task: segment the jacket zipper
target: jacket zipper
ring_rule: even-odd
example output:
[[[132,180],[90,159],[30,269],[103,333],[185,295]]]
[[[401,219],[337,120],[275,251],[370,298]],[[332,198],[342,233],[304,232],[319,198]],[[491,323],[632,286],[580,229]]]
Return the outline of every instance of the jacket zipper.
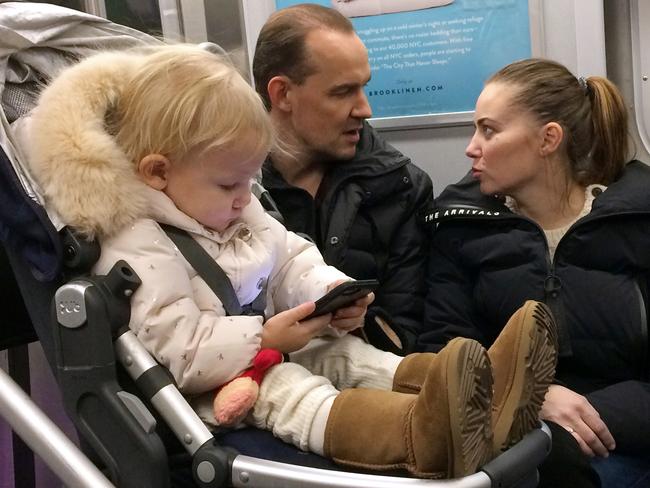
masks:
[[[597,220],[626,215],[644,215],[650,212],[643,212],[633,211],[593,217],[589,215],[582,218],[572,224],[560,240],[556,248],[553,260],[550,260],[548,245],[543,229],[532,220],[521,217],[535,224],[544,237],[547,248],[547,262],[550,263],[548,279],[553,278],[557,279],[558,287],[550,289],[550,299],[554,305],[553,307],[547,302],[554,314],[558,326],[559,346],[558,356],[572,355],[572,351],[569,331],[565,325],[564,308],[560,306],[560,301],[557,300],[562,284],[560,279],[555,274],[555,270],[556,258],[559,254],[559,249],[566,237],[573,232],[579,227]],[[641,310],[640,329],[641,336],[646,346],[642,359],[642,364],[647,365],[647,352],[650,345],[648,337],[647,308],[637,279],[635,277],[635,286],[638,293],[638,299]],[[545,283],[545,293],[546,291],[546,281]]]
[[[555,274],[556,258],[561,243],[567,234],[571,231],[573,226],[569,228],[559,241],[552,260],[550,254],[550,247],[544,230],[535,222],[525,217],[519,217],[526,220],[536,227],[538,231],[544,239],[545,247],[545,257],[547,265],[547,275],[544,281],[544,302],[551,310],[556,323],[558,338],[558,355],[561,357],[569,357],[573,355],[570,335],[566,320],[564,308],[561,303],[560,296],[562,285],[562,280]]]

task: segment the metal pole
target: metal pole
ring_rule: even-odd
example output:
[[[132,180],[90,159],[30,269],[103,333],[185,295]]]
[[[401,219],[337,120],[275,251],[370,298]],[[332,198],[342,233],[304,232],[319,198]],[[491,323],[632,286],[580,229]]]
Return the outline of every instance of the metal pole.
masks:
[[[41,457],[48,466],[66,485],[71,487],[106,488],[115,488],[108,480],[61,431],[34,403],[31,399],[11,378],[4,370],[0,369],[0,414],[35,453]]]

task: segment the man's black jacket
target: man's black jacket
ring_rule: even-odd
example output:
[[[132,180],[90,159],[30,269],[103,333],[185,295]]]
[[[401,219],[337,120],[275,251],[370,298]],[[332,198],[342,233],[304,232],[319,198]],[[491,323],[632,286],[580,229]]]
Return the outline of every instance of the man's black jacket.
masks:
[[[368,311],[365,330],[371,342],[378,347],[400,353],[410,352],[421,323],[428,240],[419,219],[432,207],[433,197],[432,184],[429,176],[393,147],[383,141],[369,125],[365,123],[354,159],[345,161],[333,161],[321,184],[315,199],[305,190],[289,185],[268,159],[264,166],[262,184],[269,192],[280,211],[289,230],[310,236],[322,253],[326,262],[356,279],[376,278],[381,282],[375,300]],[[377,327],[376,316],[390,320],[404,347],[397,349]]]

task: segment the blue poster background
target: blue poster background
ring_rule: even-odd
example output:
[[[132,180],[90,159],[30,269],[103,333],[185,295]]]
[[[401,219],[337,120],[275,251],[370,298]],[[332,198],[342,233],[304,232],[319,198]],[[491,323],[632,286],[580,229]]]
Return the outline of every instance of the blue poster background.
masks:
[[[531,55],[528,0],[455,0],[448,5],[415,10],[350,18],[357,32],[368,49],[372,78],[366,89],[373,111],[373,117],[390,117],[471,111],[487,77],[505,64]],[[350,0],[368,6],[397,4],[407,9],[409,4],[424,4],[423,0]],[[299,0],[275,0],[278,9],[304,2]],[[337,1],[319,0],[310,2],[332,7]]]

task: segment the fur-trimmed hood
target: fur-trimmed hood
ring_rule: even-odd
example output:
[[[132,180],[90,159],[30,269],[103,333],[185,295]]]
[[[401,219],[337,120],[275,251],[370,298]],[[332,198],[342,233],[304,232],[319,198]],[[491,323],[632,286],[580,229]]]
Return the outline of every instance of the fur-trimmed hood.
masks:
[[[104,52],[90,57],[61,73],[42,93],[29,121],[28,134],[21,137],[28,145],[24,148],[30,168],[42,189],[46,205],[59,214],[63,222],[89,238],[110,236],[147,212],[146,186],[136,175],[134,165],[105,128],[105,114],[124,90],[143,55],[135,52]]]

